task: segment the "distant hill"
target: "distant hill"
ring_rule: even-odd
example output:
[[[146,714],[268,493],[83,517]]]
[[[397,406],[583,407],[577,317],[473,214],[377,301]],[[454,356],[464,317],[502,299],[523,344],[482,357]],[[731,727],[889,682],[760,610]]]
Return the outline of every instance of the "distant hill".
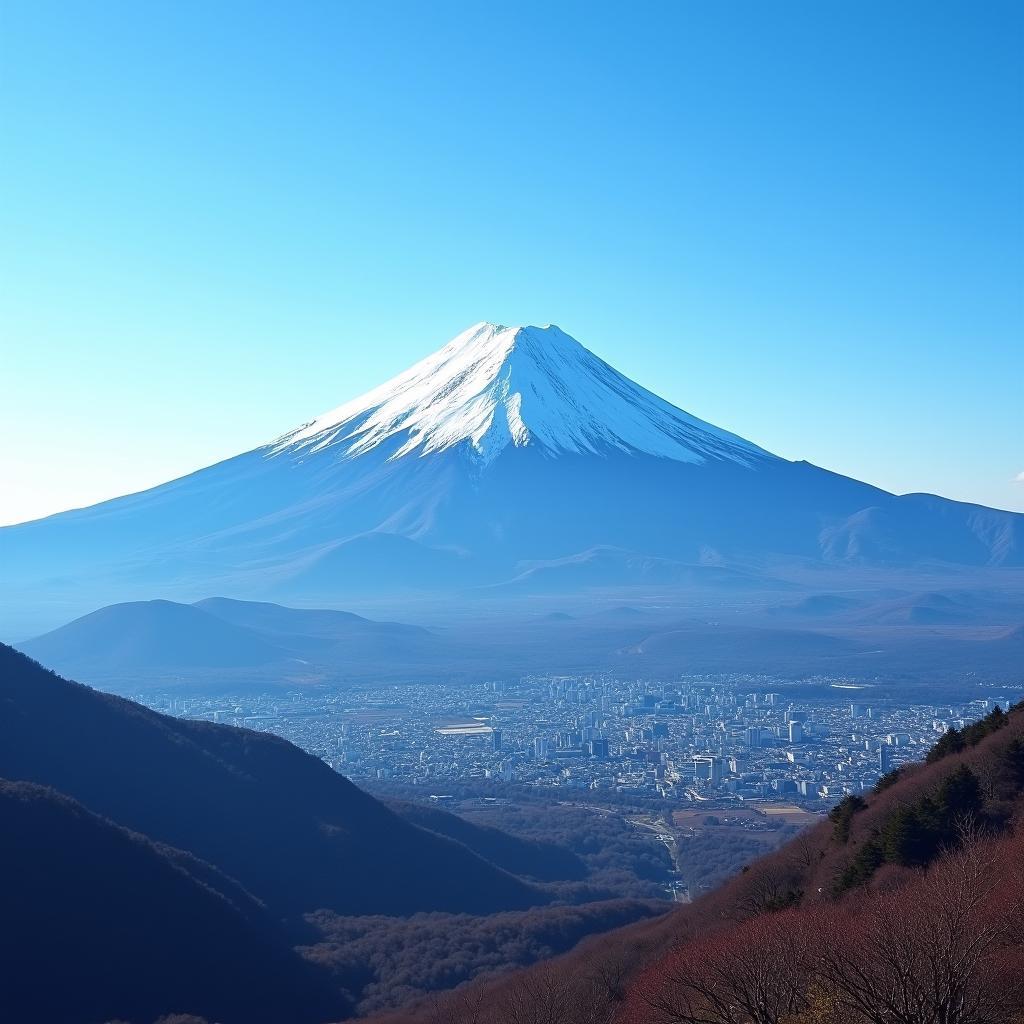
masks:
[[[0,648],[0,777],[53,787],[116,823],[199,857],[242,885],[278,916],[293,917],[321,908],[352,914],[403,914],[429,910],[484,913],[501,909],[518,909],[545,902],[544,895],[453,841],[408,823],[315,758],[271,734],[174,719],[59,678],[8,647]]]
[[[659,679],[680,672],[764,672],[796,680],[815,675],[842,675],[874,682],[884,673],[900,687],[948,685],[959,691],[965,673],[997,674],[1006,680],[1024,679],[1024,663],[1012,631],[1024,620],[1024,599],[1011,590],[996,596],[965,592],[875,595],[862,601],[826,594],[750,610],[744,619],[734,615],[681,619],[671,604],[617,605],[572,616],[559,612],[460,620],[438,631],[400,622],[376,621],[343,610],[297,608],[216,597],[185,606],[163,600],[108,606],[18,647],[57,672],[116,693],[175,688],[233,693],[387,681],[398,683],[509,677],[532,673],[625,672],[634,677]]]
[[[154,600],[113,605],[95,611],[48,633],[20,645],[20,649],[37,660],[69,674],[146,669],[175,669],[253,667],[284,659],[288,654],[252,630],[236,625],[196,607],[163,600]]]
[[[48,667],[68,676],[117,690],[138,689],[154,684],[221,685],[244,687],[323,681],[369,670],[411,670],[420,663],[437,664],[458,654],[457,646],[423,627],[395,622],[378,622],[344,611],[290,608],[274,604],[211,598],[189,605],[162,600],[116,604],[97,610],[41,636],[19,643],[19,649]]]
[[[837,594],[815,594],[794,601],[777,604],[767,609],[768,613],[778,617],[800,619],[815,619],[831,617],[864,607],[866,600]]]
[[[245,1024],[279,1024],[283,1021],[317,1022],[349,1015],[350,1005],[321,974],[294,954],[281,927],[252,896],[215,869],[186,853],[153,842],[96,815],[69,798],[37,785],[0,781],[0,908],[1,1018],[13,1022],[99,1022],[121,1017],[147,1024],[159,1016],[186,1009],[215,1020]]]
[[[212,597],[194,603],[194,607],[235,625],[265,633],[287,636],[305,636],[331,640],[345,639],[353,635],[374,635],[430,637],[429,631],[421,627],[397,622],[378,622],[347,611],[324,609],[293,608],[266,602],[241,601],[222,597]]]
[[[663,664],[669,659],[677,659],[695,669],[728,671],[730,665],[753,664],[758,658],[768,660],[774,665],[784,664],[790,666],[813,663],[809,659],[825,659],[854,654],[866,645],[853,640],[805,630],[789,629],[762,629],[753,627],[726,625],[711,628],[701,623],[684,623],[674,628],[655,632],[633,647],[625,648],[621,653],[627,656],[656,659]]]
[[[343,664],[354,658],[361,662],[368,659],[414,660],[419,658],[442,657],[453,653],[452,644],[426,628],[401,622],[371,620],[349,612],[324,609],[293,608],[269,603],[240,601],[224,598],[211,598],[199,602],[194,606],[229,623],[258,632],[267,639],[330,665]]]
[[[868,623],[888,625],[967,625],[992,620],[988,602],[981,601],[972,595],[937,592],[924,592],[889,601],[884,601],[864,610],[860,620]]]

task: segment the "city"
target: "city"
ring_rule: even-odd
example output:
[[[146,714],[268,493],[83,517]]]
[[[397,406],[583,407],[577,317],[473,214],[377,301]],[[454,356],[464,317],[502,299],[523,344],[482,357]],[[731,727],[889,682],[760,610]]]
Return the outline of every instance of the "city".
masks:
[[[683,679],[658,685],[599,676],[528,676],[518,681],[455,685],[414,685],[225,698],[183,697],[171,694],[140,694],[137,699],[158,711],[275,733],[295,743],[349,777],[418,787],[424,796],[443,801],[447,786],[485,784],[491,793],[503,785],[589,798],[614,795],[710,808],[785,802],[810,810],[823,810],[845,795],[871,789],[883,774],[920,758],[943,732],[983,717],[998,701],[988,697],[952,704],[906,704],[890,699],[865,699],[856,685],[833,681],[834,696],[803,700],[768,688],[748,689],[749,681],[730,679]]]

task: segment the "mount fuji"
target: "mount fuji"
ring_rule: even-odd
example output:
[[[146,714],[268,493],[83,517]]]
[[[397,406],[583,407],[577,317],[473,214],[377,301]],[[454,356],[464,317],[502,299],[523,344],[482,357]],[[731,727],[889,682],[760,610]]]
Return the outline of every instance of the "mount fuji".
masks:
[[[150,490],[0,530],[0,627],[11,631],[26,607],[50,607],[55,618],[115,601],[160,597],[192,601],[212,594],[319,604],[379,595],[568,592],[590,588],[739,586],[801,568],[958,571],[1024,566],[1024,516],[921,494],[899,496],[802,462],[790,462],[675,407],[627,378],[555,326],[508,327],[480,322],[396,378],[252,451]]]

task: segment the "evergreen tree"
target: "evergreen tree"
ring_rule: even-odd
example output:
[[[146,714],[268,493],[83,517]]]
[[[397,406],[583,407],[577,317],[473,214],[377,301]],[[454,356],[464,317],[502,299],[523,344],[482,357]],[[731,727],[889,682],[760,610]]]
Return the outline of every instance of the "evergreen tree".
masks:
[[[881,842],[876,836],[863,844],[852,861],[842,873],[834,886],[834,890],[837,895],[849,889],[867,882],[887,858]]]
[[[829,818],[833,825],[833,838],[840,842],[844,843],[848,842],[853,815],[867,806],[866,801],[858,795],[847,795],[829,813]]]
[[[1012,798],[1024,791],[1024,743],[1019,738],[1011,741],[1000,755],[998,766],[997,791],[1002,798]]]
[[[933,746],[926,756],[926,763],[933,763],[949,755],[963,750],[965,745],[963,735],[954,727],[950,727]]]
[[[873,793],[877,795],[889,788],[899,781],[902,776],[901,769],[897,768],[886,773],[879,778],[873,789]]]
[[[965,765],[961,765],[942,782],[937,793],[936,800],[944,833],[954,828],[965,819],[977,816],[982,809],[984,800],[979,780],[972,770]]]
[[[890,817],[882,830],[881,845],[886,861],[906,866],[921,866],[927,864],[934,855],[937,847],[937,837],[928,820],[927,808],[923,808],[924,813],[914,808],[907,807],[896,810]]]

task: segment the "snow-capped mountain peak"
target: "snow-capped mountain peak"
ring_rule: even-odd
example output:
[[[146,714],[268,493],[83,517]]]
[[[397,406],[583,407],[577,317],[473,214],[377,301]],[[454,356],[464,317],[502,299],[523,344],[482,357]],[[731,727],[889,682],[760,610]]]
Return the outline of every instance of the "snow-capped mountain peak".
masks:
[[[391,459],[414,454],[426,455],[464,444],[477,460],[487,463],[508,447],[536,446],[548,454],[638,452],[695,464],[714,458],[746,463],[773,457],[757,446],[686,413],[629,380],[554,325],[509,327],[479,322],[434,353],[386,383],[279,438],[269,449],[273,455],[289,452],[300,457],[328,451],[352,459],[387,443]]]

